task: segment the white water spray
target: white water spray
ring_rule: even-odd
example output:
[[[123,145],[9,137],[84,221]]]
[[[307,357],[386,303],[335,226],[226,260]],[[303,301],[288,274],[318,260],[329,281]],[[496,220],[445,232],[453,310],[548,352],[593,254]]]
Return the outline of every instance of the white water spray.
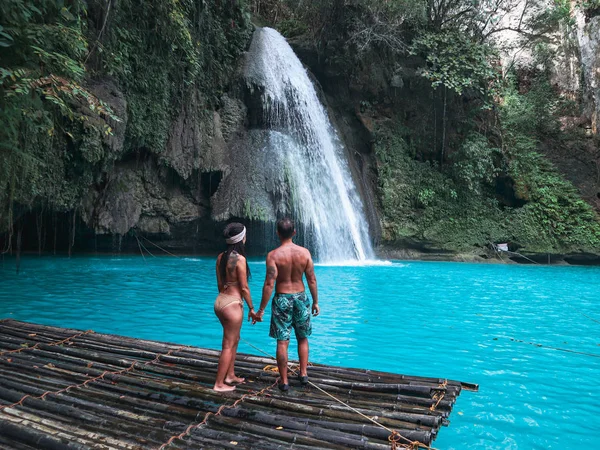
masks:
[[[285,178],[290,187],[290,207],[305,241],[312,247],[321,262],[352,260],[363,261],[374,258],[362,202],[354,185],[345,157],[343,148],[309,77],[305,69],[285,39],[275,30],[268,28],[260,28],[255,31],[248,55],[245,71],[245,77],[250,87],[261,90],[265,124],[271,130],[265,150],[273,156],[274,161],[283,159]]]

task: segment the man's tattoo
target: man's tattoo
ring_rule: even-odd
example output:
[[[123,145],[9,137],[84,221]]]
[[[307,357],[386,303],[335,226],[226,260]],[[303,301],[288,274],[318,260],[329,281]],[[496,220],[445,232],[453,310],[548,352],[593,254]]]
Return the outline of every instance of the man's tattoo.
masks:
[[[236,252],[232,252],[229,256],[227,263],[227,270],[230,275],[234,275],[237,266],[238,258],[238,253]]]
[[[311,276],[314,275],[314,265],[311,264],[306,270],[306,274],[307,276]]]
[[[276,267],[274,266],[267,266],[267,279],[272,280],[276,278]]]

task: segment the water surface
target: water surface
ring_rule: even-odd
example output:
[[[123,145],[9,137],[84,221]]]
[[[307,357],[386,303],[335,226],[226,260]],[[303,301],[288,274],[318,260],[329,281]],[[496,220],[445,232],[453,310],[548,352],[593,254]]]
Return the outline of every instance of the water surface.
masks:
[[[451,378],[480,384],[480,392],[462,392],[450,418],[451,426],[442,429],[433,446],[442,449],[560,449],[600,448],[597,383],[600,378],[600,322],[600,272],[600,268],[485,265],[458,263],[397,262],[375,266],[317,266],[322,314],[314,322],[314,333],[311,339],[311,360],[322,363],[367,368],[414,375]],[[40,323],[213,348],[219,348],[222,333],[212,307],[216,292],[213,259],[178,258],[104,257],[42,258],[24,257],[20,276],[15,275],[13,260],[0,265],[0,316]],[[268,337],[268,323],[251,326],[245,323],[241,337],[274,354],[274,341]],[[259,261],[251,263],[254,304],[259,305],[265,265]],[[257,353],[254,349],[241,342],[240,352]],[[589,355],[554,350],[546,347],[578,351]]]

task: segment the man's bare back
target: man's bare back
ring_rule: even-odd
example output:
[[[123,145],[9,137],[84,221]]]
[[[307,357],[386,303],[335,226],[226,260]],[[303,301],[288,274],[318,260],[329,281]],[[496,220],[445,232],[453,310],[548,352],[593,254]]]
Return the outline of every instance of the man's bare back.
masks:
[[[314,269],[310,252],[305,248],[292,243],[278,247],[267,255],[267,276],[272,276],[276,274],[276,284],[275,289],[276,293],[296,293],[304,291],[303,275],[310,266],[310,270],[314,275]]]
[[[289,239],[287,240],[282,240],[281,246],[270,252],[267,256],[266,264],[267,268],[266,280],[263,289],[263,302],[261,302],[261,309],[263,309],[274,288],[277,294],[300,293],[305,291],[303,279],[304,274],[313,300],[312,312],[316,317],[319,313],[317,283],[314,268],[314,264],[310,253],[306,248],[296,245]]]

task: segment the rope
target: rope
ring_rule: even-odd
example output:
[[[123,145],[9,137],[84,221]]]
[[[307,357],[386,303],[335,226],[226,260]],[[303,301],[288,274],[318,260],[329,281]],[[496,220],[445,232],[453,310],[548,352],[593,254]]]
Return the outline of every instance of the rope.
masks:
[[[146,259],[145,256],[142,250],[141,244],[137,235],[135,235],[138,245],[139,249],[145,263]]]
[[[517,252],[508,251],[508,253],[510,253],[518,255],[518,256],[523,258],[533,263],[534,264],[540,265],[541,264]]]
[[[420,442],[411,440],[403,436],[395,430],[389,428],[351,406],[323,389],[311,381],[309,379],[308,384],[312,386],[318,390],[357,414],[390,433],[389,440],[392,450],[397,449],[399,445],[408,448],[422,448],[431,450],[435,450],[435,449]],[[241,337],[240,340],[273,359],[277,359],[275,357],[253,345]],[[298,374],[289,364],[288,367],[293,374]],[[446,379],[444,383],[440,384],[440,387],[444,387],[448,384]],[[404,441],[408,444],[399,444],[400,440]],[[441,397],[436,403],[435,408],[441,401]],[[268,369],[272,366],[266,366],[265,369]]]
[[[181,257],[169,252],[165,249],[154,243],[145,237],[144,236],[140,236],[143,237],[141,238],[147,241],[154,246],[158,248],[167,254],[171,256],[173,256],[177,258],[181,258]]]
[[[243,338],[240,337],[241,342],[242,341],[249,346],[256,350],[272,359],[277,359],[267,352],[264,351],[258,347],[252,344]]]
[[[155,255],[150,252],[144,244],[140,242],[141,245],[145,251],[149,253],[152,257],[156,257]],[[138,241],[139,243],[139,240]]]
[[[588,316],[582,312],[580,310],[579,313],[590,320],[592,320],[592,321],[600,324],[600,321],[597,320],[593,318]]]
[[[278,381],[277,379],[274,383],[264,388],[258,392],[251,391],[243,395],[233,403],[229,405],[222,404],[215,413],[211,412],[207,412],[201,422],[189,425],[185,431],[177,435],[172,436],[169,440],[160,446],[157,450],[162,450],[172,444],[175,440],[182,439],[189,435],[193,430],[207,424],[208,418],[212,415],[216,417],[220,415],[224,410],[233,408],[250,396],[260,396],[277,385]]]
[[[436,403],[430,407],[430,411],[435,411],[438,406],[445,396],[446,391],[445,390],[440,393],[439,392],[435,394],[434,395],[434,400],[436,400]],[[444,388],[444,390],[447,386],[447,381],[445,378],[444,382],[439,384],[439,388]]]
[[[59,341],[47,343],[38,342],[38,343],[31,347],[27,346],[17,349],[13,350],[0,352],[0,357],[6,354],[19,353],[23,351],[30,350],[38,349],[40,345],[43,344],[50,346],[54,346],[63,344],[78,337],[88,334],[94,333],[94,330],[87,330],[87,331],[80,333]],[[27,344],[23,343],[22,346]]]
[[[105,371],[101,374],[95,377],[89,379],[82,383],[70,385],[57,391],[47,391],[39,396],[34,396],[27,394],[18,401],[12,404],[0,406],[0,411],[17,406],[23,406],[23,402],[28,398],[44,400],[47,395],[58,395],[73,389],[85,387],[89,384],[96,381],[103,380],[106,375],[121,375],[134,369],[139,362],[140,361],[133,361],[129,367],[116,371]],[[142,367],[159,361],[161,356],[169,356],[173,351],[182,349],[185,347],[179,347],[176,349],[172,349],[163,354],[156,354],[155,358],[142,364]]]
[[[589,316],[584,313],[578,308],[574,306],[568,302],[562,299],[560,299],[560,301],[561,303],[566,305],[576,312],[580,314],[586,318],[596,323],[600,324],[600,321]]]
[[[527,344],[542,348],[550,349],[560,351],[566,352],[583,355],[593,357],[600,358],[600,354],[596,354],[576,351],[574,350],[560,348],[548,346],[532,342],[528,342],[521,340],[505,336],[500,336],[503,338],[509,339],[514,342],[524,343]]]

